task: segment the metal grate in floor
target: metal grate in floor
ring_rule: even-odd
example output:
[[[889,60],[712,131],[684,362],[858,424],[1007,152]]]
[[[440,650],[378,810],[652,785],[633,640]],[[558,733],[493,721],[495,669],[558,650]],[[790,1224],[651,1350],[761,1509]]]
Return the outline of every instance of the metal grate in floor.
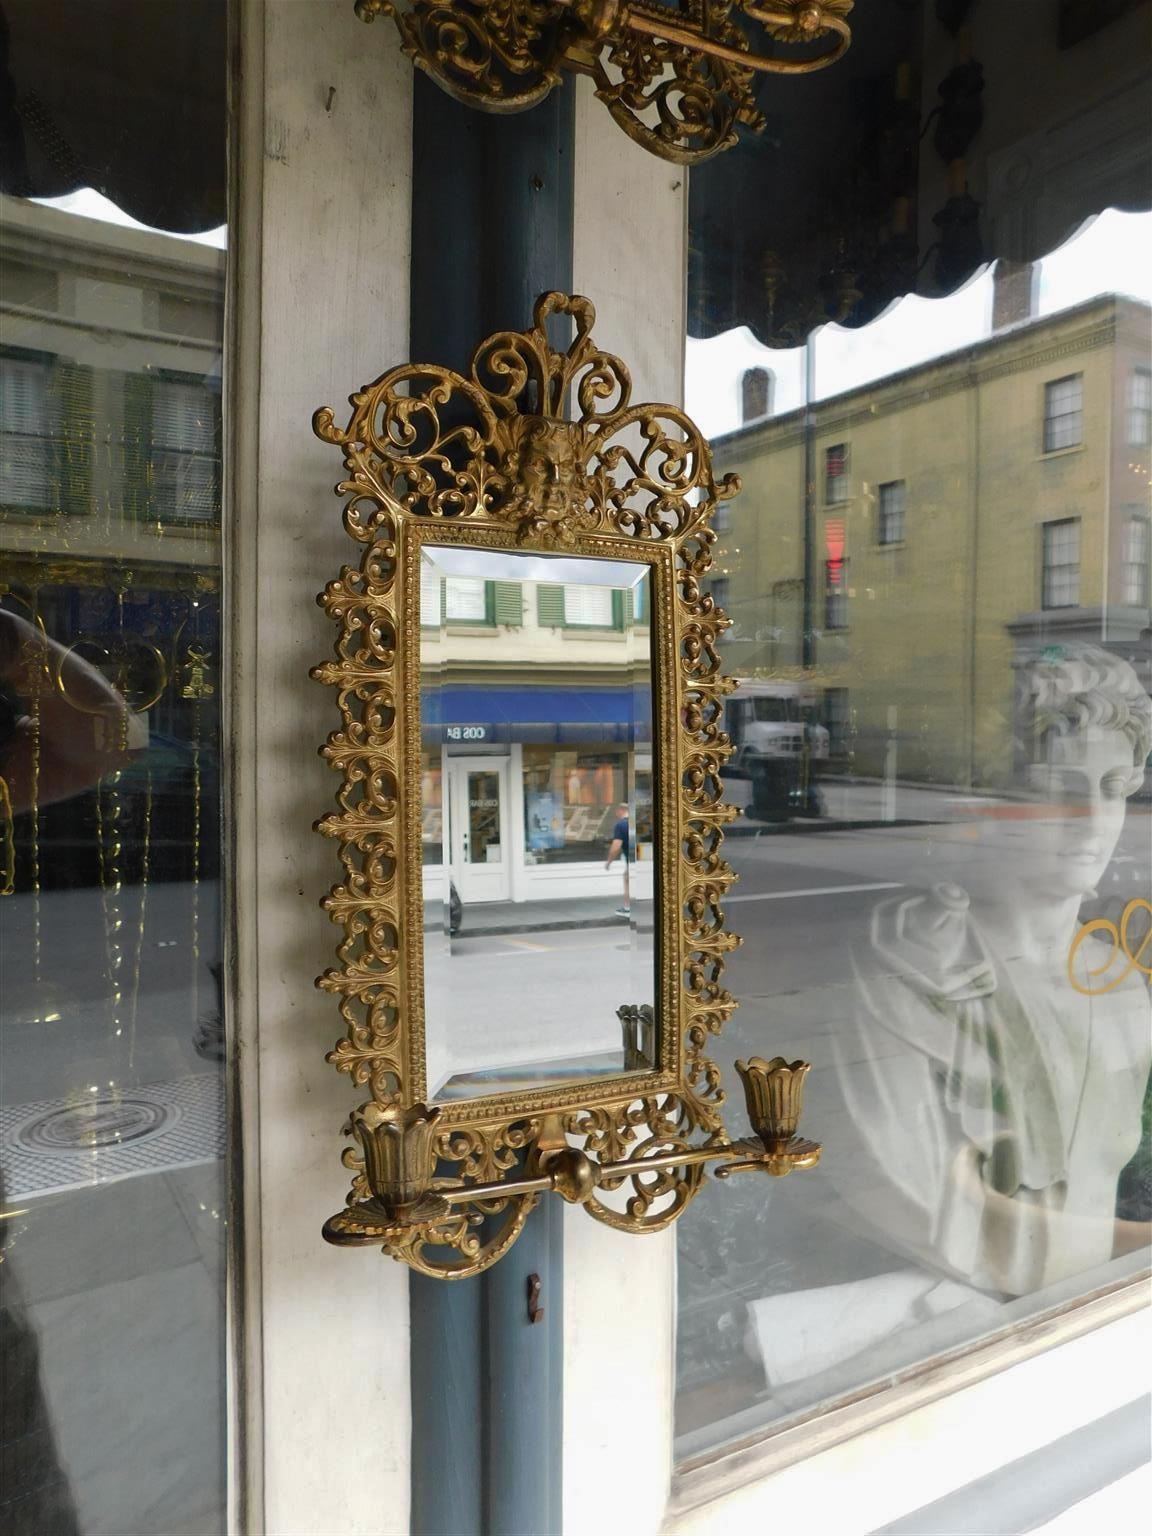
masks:
[[[223,1083],[220,1073],[205,1073],[81,1099],[42,1101],[0,1108],[0,1149],[7,1199],[24,1198],[105,1183],[139,1174],[185,1167],[222,1158],[225,1150]]]

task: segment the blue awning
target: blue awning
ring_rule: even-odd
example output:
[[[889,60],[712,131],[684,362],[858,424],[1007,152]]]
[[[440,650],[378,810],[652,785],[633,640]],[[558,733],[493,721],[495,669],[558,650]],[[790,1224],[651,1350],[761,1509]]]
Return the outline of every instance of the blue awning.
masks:
[[[636,737],[650,739],[651,689],[497,687],[457,685],[422,692],[422,734],[427,745],[434,741],[591,743],[595,742],[632,743]]]

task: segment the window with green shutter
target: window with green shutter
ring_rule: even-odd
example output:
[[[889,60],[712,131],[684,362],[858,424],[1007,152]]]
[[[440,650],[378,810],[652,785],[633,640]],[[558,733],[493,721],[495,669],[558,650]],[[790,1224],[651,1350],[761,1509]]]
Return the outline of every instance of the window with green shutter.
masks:
[[[93,375],[91,368],[58,361],[54,354],[17,348],[0,350],[0,434],[4,440],[0,466],[0,505],[15,511],[83,515],[91,511],[92,469],[94,460]]]
[[[151,517],[151,460],[150,456],[152,377],[149,371],[123,374],[122,468],[121,482],[124,516],[144,521]]]
[[[493,583],[480,578],[457,576],[449,576],[444,579],[443,590],[443,610],[445,623],[452,624],[490,625],[494,623],[494,604]]]
[[[55,416],[52,379],[56,364],[52,354],[5,348],[0,357],[0,505],[13,511],[42,512],[56,511],[59,505],[58,425]]]
[[[558,585],[538,584],[536,589],[538,622],[540,626],[554,628],[563,627],[565,623],[564,587]]]
[[[563,588],[564,620],[568,626],[587,628],[619,628],[621,623],[620,594],[616,589],[592,584],[568,584]]]
[[[150,440],[151,473],[149,482],[154,516],[165,522],[214,525],[220,520],[220,392],[199,376],[159,369],[152,377]]]
[[[52,378],[59,449],[60,496],[63,510],[70,515],[88,515],[92,509],[92,481],[95,456],[94,379],[92,368],[71,363],[57,365]]]
[[[492,589],[492,609],[494,621],[498,626],[519,627],[523,622],[523,597],[521,584],[517,582],[495,581],[490,584]]]

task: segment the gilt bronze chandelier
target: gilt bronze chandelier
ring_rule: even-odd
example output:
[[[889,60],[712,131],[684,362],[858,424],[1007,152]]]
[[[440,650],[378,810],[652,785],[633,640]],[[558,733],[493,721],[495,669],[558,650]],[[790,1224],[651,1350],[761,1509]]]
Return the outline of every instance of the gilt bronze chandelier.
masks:
[[[681,164],[700,163],[735,143],[737,124],[759,133],[765,124],[754,95],[760,73],[798,74],[821,69],[843,56],[852,38],[846,18],[855,0],[356,0],[356,13],[367,22],[384,12],[395,19],[405,53],[446,91],[467,104],[493,112],[519,112],[540,103],[560,82],[564,71],[591,76],[598,96],[630,138],[661,158]]]

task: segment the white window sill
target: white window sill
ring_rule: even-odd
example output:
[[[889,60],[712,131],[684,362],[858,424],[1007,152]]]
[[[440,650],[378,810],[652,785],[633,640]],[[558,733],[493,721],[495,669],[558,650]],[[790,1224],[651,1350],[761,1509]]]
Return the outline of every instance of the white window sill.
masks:
[[[1019,1327],[1011,1335],[924,1371],[867,1399],[835,1408],[676,1476],[661,1536],[709,1536],[732,1529],[792,1528],[842,1536],[866,1536],[1102,1417],[1147,1392],[1152,1329],[1146,1276],[1046,1321]]]

